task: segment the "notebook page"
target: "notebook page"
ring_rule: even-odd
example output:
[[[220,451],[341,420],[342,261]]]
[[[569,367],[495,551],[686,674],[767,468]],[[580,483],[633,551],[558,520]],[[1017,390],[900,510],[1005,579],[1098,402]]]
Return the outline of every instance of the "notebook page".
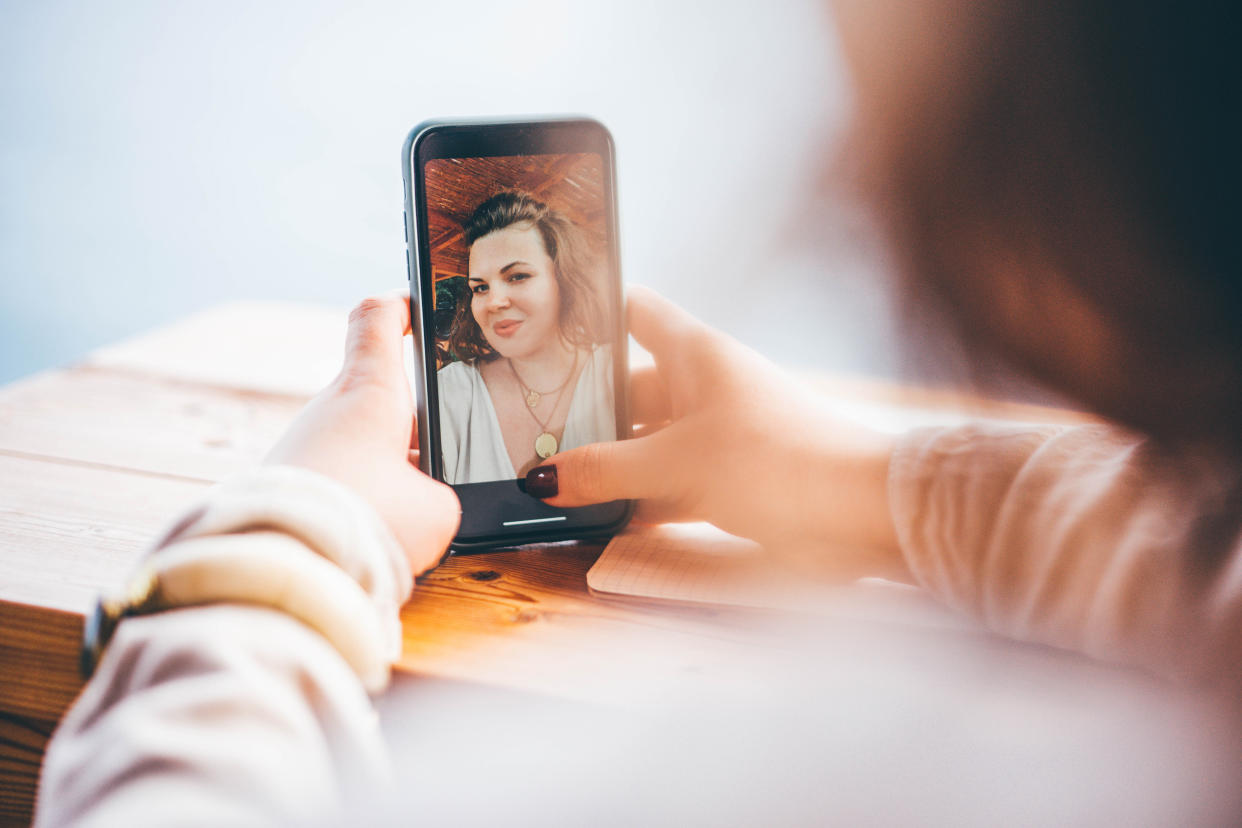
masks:
[[[763,551],[757,544],[725,533],[708,524],[670,524],[647,527],[631,527],[611,541],[587,576],[588,586],[595,592],[664,600],[752,607],[770,607],[777,598],[773,593],[790,579],[776,575],[764,564]]]
[[[698,604],[779,610],[977,632],[977,625],[952,613],[917,588],[870,578],[847,584],[818,582],[774,562],[758,544],[730,535],[706,523],[647,526],[633,525],[612,539],[587,575],[587,585],[595,594]]]

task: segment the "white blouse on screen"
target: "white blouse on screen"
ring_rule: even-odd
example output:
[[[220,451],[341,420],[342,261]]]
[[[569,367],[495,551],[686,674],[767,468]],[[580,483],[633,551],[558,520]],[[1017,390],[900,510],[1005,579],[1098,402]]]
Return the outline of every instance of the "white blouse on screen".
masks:
[[[516,479],[517,475],[506,449],[496,413],[487,387],[477,367],[470,363],[454,362],[438,370],[440,429],[446,483],[454,484]],[[595,442],[616,440],[612,347],[607,344],[595,347],[580,374],[570,404],[559,450],[565,450]]]

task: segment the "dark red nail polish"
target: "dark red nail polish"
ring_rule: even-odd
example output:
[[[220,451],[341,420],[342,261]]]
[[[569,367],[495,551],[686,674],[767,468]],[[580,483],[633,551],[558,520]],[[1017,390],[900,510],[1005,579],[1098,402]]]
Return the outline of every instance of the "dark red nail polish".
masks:
[[[525,479],[525,489],[527,493],[537,498],[544,499],[557,495],[559,490],[557,470],[555,465],[549,464],[535,467],[528,472]]]

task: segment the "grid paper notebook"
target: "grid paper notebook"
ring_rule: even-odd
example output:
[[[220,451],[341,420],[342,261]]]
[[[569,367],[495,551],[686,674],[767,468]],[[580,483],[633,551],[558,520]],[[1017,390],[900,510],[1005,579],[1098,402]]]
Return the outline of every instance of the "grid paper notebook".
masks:
[[[953,614],[918,588],[876,579],[863,579],[851,584],[826,584],[798,574],[772,561],[758,544],[728,534],[706,523],[647,526],[632,525],[612,539],[587,575],[587,585],[594,594],[697,604],[780,610],[965,631],[979,631],[974,624]]]

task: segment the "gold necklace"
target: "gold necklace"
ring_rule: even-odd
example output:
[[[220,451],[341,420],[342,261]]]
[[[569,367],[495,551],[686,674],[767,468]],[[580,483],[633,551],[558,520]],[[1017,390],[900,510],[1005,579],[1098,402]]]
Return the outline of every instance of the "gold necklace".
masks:
[[[577,371],[578,354],[575,349],[573,364],[566,378],[559,387],[547,392],[538,392],[531,389],[523,382],[510,358],[506,360],[515,379],[524,393],[528,411],[535,420],[541,431],[534,441],[535,452],[540,459],[546,459],[552,456],[558,451],[559,445],[557,439],[548,428],[547,424],[558,408],[565,389]],[[557,394],[555,400],[546,418],[541,421],[534,409],[543,397],[553,393]]]
[[[577,353],[575,350],[574,364],[566,378],[558,387],[548,391],[539,391],[532,389],[524,383],[510,359],[506,358],[513,374],[523,391],[525,396],[526,405],[533,411],[544,396],[560,392],[563,390],[573,376],[576,369]]]

